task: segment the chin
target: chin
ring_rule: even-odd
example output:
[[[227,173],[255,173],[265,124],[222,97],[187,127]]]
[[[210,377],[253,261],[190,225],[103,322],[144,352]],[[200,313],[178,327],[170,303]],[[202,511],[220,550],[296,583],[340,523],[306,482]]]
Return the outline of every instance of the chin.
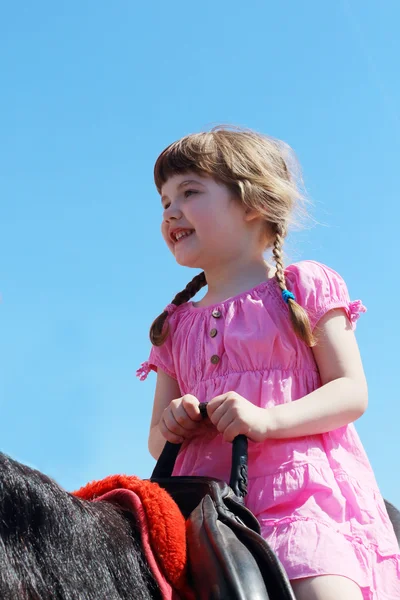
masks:
[[[175,259],[177,263],[181,266],[187,267],[190,268],[197,268],[202,269],[202,267],[199,260],[194,257],[185,256],[175,256]]]
[[[180,260],[176,259],[176,262],[181,266],[183,266],[189,268],[201,268],[197,263],[190,261],[184,260]]]

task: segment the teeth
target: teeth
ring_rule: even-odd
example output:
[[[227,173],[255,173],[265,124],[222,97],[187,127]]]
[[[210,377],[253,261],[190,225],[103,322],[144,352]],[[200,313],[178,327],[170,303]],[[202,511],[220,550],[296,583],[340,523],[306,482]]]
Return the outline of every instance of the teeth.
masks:
[[[191,235],[192,231],[181,231],[174,235],[176,241],[178,241],[184,237]]]

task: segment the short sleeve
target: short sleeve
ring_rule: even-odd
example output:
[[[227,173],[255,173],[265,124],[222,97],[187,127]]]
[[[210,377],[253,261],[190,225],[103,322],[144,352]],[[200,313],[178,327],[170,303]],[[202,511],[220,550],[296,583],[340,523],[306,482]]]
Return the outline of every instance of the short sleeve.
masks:
[[[137,377],[142,381],[146,379],[151,370],[157,372],[158,367],[172,378],[177,379],[175,371],[172,346],[173,334],[171,323],[170,324],[170,331],[164,343],[160,346],[152,346],[148,360],[142,364],[136,373]],[[170,318],[170,322],[174,319]]]
[[[339,308],[343,308],[351,324],[353,329],[355,329],[356,323],[361,313],[366,312],[366,309],[360,300],[351,301],[349,295],[346,284],[340,275],[332,269],[317,262],[311,261],[303,261],[290,266],[286,271],[286,276],[288,288],[294,293],[297,302],[307,311],[312,329],[314,329],[320,319],[328,312],[333,309]]]

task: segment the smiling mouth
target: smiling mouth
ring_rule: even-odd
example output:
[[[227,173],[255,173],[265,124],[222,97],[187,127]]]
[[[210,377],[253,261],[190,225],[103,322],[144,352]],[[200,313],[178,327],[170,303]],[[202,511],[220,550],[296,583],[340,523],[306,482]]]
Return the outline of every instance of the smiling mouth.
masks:
[[[194,230],[188,230],[186,231],[179,231],[177,234],[173,233],[172,236],[171,236],[175,244],[179,243],[180,242],[184,239],[191,236],[194,232]]]

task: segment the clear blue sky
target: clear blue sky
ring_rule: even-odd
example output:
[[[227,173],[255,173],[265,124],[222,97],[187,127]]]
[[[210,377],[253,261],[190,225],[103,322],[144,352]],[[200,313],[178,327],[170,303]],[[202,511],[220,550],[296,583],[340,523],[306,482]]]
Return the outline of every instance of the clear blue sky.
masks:
[[[287,262],[310,258],[329,264],[345,277],[353,299],[362,298],[369,312],[360,319],[357,333],[370,388],[370,407],[357,426],[385,496],[400,505],[400,480],[398,473],[400,404],[398,387],[399,361],[399,219],[398,186],[400,138],[398,61],[400,4],[394,0],[381,3],[340,0],[336,3],[306,2],[184,2],[72,1],[57,3],[47,1],[2,3],[0,26],[0,292],[0,449],[50,474],[69,490],[111,473],[125,472],[147,477],[154,463],[146,450],[155,376],[140,384],[133,374],[149,352],[148,329],[153,319],[194,274],[176,265],[159,236],[160,203],[152,181],[153,162],[160,151],[177,137],[222,122],[251,127],[288,141],[295,149],[301,161],[317,224],[289,238]]]

